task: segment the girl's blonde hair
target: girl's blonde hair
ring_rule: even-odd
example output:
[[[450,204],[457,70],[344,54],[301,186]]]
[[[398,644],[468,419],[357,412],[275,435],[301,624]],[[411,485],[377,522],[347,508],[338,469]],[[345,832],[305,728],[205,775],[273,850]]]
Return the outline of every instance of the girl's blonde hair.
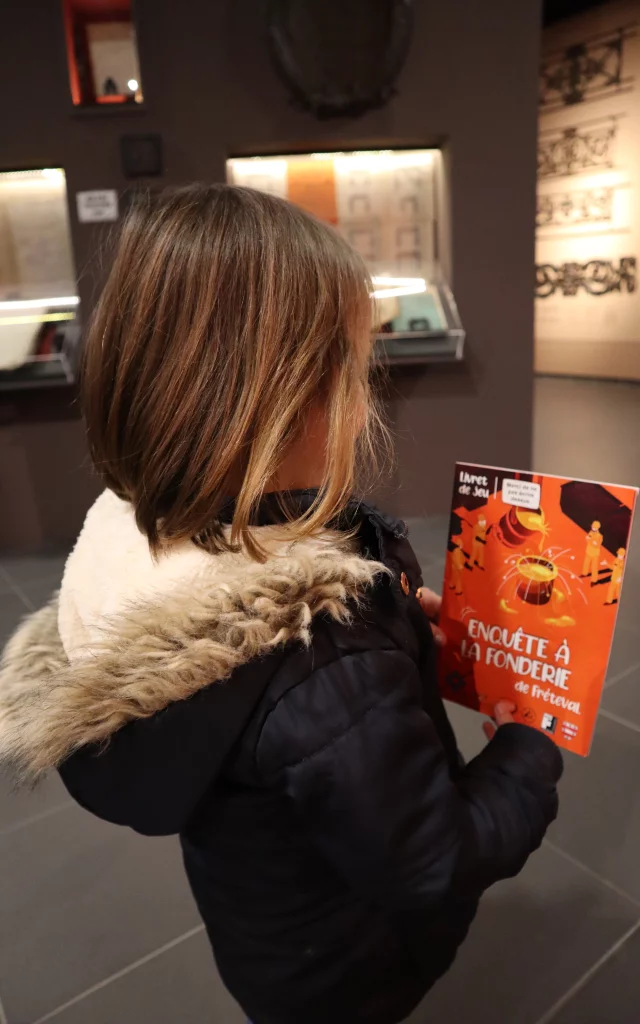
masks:
[[[265,557],[250,528],[256,508],[288,450],[302,436],[310,408],[322,405],[327,425],[326,471],[316,501],[302,518],[286,510],[295,538],[315,533],[338,515],[353,492],[359,446],[373,450],[371,426],[378,420],[370,401],[367,367],[371,323],[370,280],[363,261],[334,230],[279,198],[245,188],[195,185],[138,201],[124,222],[112,268],[94,315],[84,354],[83,404],[93,461],[109,487],[133,504],[138,525],[157,552],[165,541],[192,538],[214,552],[242,545],[254,559]],[[223,503],[237,491],[231,533],[224,535],[218,520]]]

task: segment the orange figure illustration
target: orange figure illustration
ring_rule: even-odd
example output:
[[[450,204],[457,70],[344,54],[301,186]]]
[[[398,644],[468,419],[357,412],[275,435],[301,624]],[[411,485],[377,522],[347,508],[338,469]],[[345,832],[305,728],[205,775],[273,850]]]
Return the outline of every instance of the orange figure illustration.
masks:
[[[587,541],[582,572],[583,577],[591,575],[591,579],[592,585],[598,582],[598,575],[601,549],[603,541],[603,536],[600,530],[601,523],[597,520],[592,522],[591,529],[586,538]]]
[[[452,581],[449,589],[453,589],[458,596],[463,592],[463,586],[462,575],[464,570],[466,558],[462,546],[462,537],[452,538],[455,545],[454,550],[450,553],[451,573],[450,577]]]
[[[618,602],[619,600],[624,570],[624,566],[626,549],[621,547],[617,551],[617,556],[614,560],[612,568],[612,574],[608,590],[605,604],[610,605]]]
[[[473,541],[471,559],[471,564],[476,565],[484,571],[486,540],[488,530],[486,517],[480,513],[473,531]]]

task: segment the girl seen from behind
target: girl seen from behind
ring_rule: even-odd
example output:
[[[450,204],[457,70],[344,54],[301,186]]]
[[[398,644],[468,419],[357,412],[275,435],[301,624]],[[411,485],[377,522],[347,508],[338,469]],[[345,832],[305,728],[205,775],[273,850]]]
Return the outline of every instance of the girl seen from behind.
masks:
[[[28,779],[57,768],[72,797],[95,815],[149,836],[179,834],[187,873],[224,982],[255,1024],[400,1024],[452,962],[487,886],[519,872],[556,814],[561,757],[548,737],[511,722],[507,707],[498,709],[499,728],[482,754],[464,766],[435,683],[435,640],[429,620],[437,615],[438,599],[424,590],[404,526],[358,498],[355,479],[376,427],[367,378],[372,346],[370,284],[363,262],[333,230],[278,198],[241,188],[193,186],[146,200],[132,211],[124,226],[115,259],[86,344],[84,408],[93,460],[107,488],[92,507],[66,568],[60,596],[22,625],[7,647],[0,677],[0,751]]]

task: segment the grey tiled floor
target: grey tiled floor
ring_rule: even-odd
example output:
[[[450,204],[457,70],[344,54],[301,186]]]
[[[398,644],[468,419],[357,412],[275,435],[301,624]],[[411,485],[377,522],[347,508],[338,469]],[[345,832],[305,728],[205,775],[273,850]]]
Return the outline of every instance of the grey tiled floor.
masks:
[[[592,756],[586,761],[568,757],[560,818],[545,844],[519,878],[496,887],[486,896],[477,922],[454,967],[410,1019],[413,1024],[640,1024],[640,616],[640,535],[631,551],[617,637]],[[15,794],[0,779],[0,1024],[152,1024],[244,1024],[242,1013],[221,985],[182,873],[177,845],[173,840],[147,840],[95,820],[70,803],[59,781],[50,779],[32,794]],[[640,387],[540,379],[537,388],[535,464],[540,470],[640,483]],[[4,639],[23,614],[41,604],[59,581],[63,559],[0,559],[0,640]],[[429,585],[440,587],[447,518],[412,521],[412,538]],[[464,752],[470,756],[483,745],[478,717],[454,707],[451,713]]]

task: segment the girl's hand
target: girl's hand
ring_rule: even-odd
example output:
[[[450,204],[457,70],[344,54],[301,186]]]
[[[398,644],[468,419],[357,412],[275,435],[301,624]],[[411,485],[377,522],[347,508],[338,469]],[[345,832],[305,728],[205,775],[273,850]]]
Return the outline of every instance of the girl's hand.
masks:
[[[446,642],[446,636],[437,624],[441,608],[442,597],[426,587],[418,588],[416,595],[422,609],[430,622],[435,642],[442,647]],[[488,740],[492,740],[500,726],[515,722],[514,715],[517,706],[512,702],[504,700],[497,703],[494,709],[494,721],[483,723],[483,730]]]
[[[515,722],[514,715],[516,708],[515,704],[509,701],[499,701],[494,708],[494,722],[484,722],[483,727],[484,733],[488,740],[492,740],[500,726]]]
[[[443,646],[446,642],[446,637],[444,633],[437,624],[441,608],[442,600],[441,596],[426,587],[420,587],[416,593],[416,596],[425,614],[430,622],[432,631],[436,644]]]

